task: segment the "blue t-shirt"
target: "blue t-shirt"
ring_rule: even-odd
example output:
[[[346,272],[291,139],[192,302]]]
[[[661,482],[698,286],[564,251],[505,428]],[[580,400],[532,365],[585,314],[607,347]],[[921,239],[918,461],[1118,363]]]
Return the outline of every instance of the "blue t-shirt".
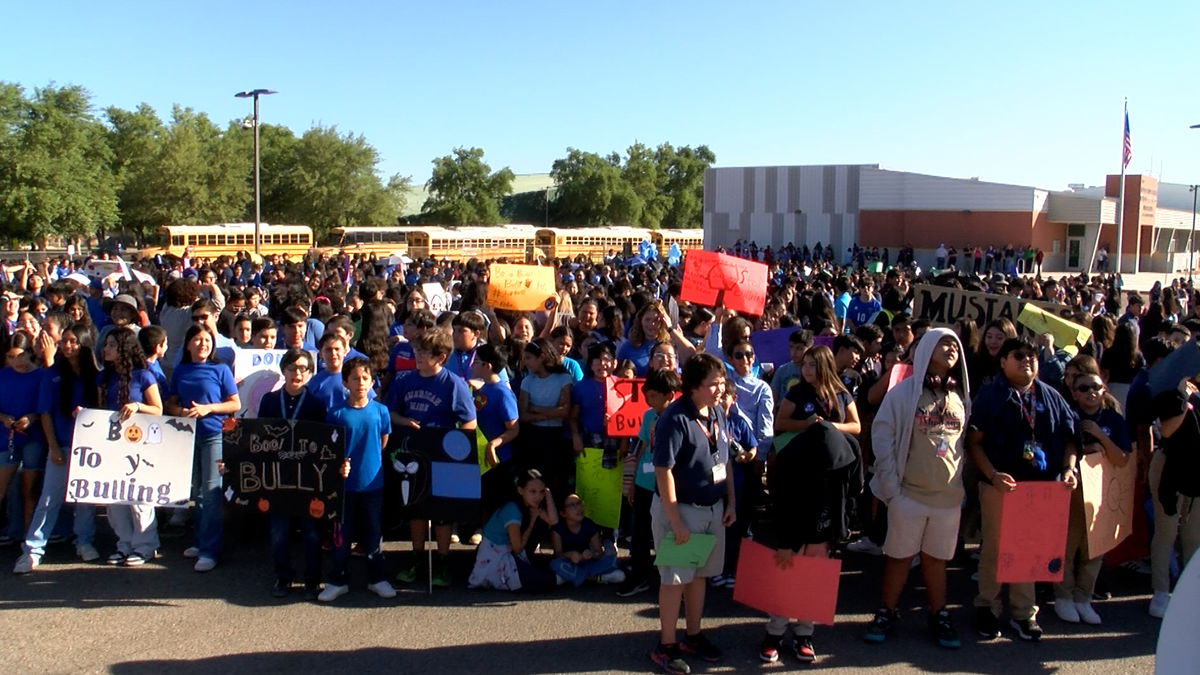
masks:
[[[79,377],[73,378],[72,390],[67,410],[63,410],[61,400],[62,377],[56,368],[47,368],[40,391],[39,410],[42,414],[47,414],[51,416],[57,442],[66,451],[72,443],[75,418],[73,414],[76,407],[81,407],[85,405],[83,382]]]
[[[637,465],[634,480],[635,485],[644,489],[653,491],[657,488],[653,462],[653,454],[652,433],[659,416],[658,412],[651,407],[643,413],[642,425],[639,430],[638,437],[642,449],[637,459]]]
[[[412,343],[407,341],[403,341],[394,345],[389,352],[388,367],[388,371],[395,374],[407,373],[416,369],[415,356]]]
[[[522,392],[527,394],[531,405],[543,408],[553,408],[558,406],[563,387],[571,387],[571,376],[567,373],[562,373],[551,373],[542,378],[529,372],[522,378],[520,387]],[[549,427],[562,427],[564,422],[560,419],[532,422],[532,426]]]
[[[368,492],[382,489],[384,482],[382,467],[383,435],[390,434],[392,429],[388,409],[378,402],[368,401],[366,406],[359,408],[343,405],[329,412],[326,421],[331,424],[342,426],[345,430],[345,452],[351,466],[350,474],[345,483],[346,492]]]
[[[591,378],[585,378],[573,384],[571,395],[572,405],[579,407],[579,425],[582,433],[592,435],[605,433],[606,427],[605,422],[607,383]]]
[[[206,404],[219,403],[238,393],[231,369],[223,363],[201,363],[185,362],[179,364],[173,372],[169,395],[177,397],[180,407],[191,407],[196,404]],[[221,422],[228,414],[211,414],[199,419],[197,435],[203,439],[221,434]]]
[[[340,372],[332,373],[322,368],[312,377],[306,386],[309,391],[321,401],[326,410],[330,410],[345,404],[348,395]],[[373,400],[377,397],[373,388],[368,393],[368,400]]]
[[[655,340],[649,339],[645,339],[640,346],[635,346],[628,340],[622,343],[618,349],[616,355],[618,362],[627,359],[633,363],[636,377],[644,377],[648,370],[651,353],[655,344]]]
[[[476,354],[476,350],[464,351],[454,349],[448,357],[444,365],[444,369],[465,380],[471,379],[472,375],[472,367]],[[506,370],[501,370],[498,374],[500,378],[501,382],[509,382],[509,377]],[[415,370],[415,362],[413,367]]]
[[[159,388],[160,397],[164,396],[168,389],[169,383],[159,361],[147,362],[147,368],[154,376]]]
[[[521,525],[522,515],[519,506],[514,502],[509,502],[495,512],[484,525],[481,532],[482,536],[494,545],[507,547],[510,543],[507,530],[508,525],[513,524]]]
[[[871,301],[867,302],[862,301],[860,295],[855,295],[849,304],[849,308],[847,318],[856,326],[866,325],[882,308],[881,302],[876,298],[872,297]]]
[[[440,428],[455,428],[460,423],[476,420],[475,405],[466,381],[443,368],[437,374],[426,377],[415,371],[392,382],[386,400],[388,409],[415,420],[423,427]]]
[[[121,382],[117,375],[106,370],[101,372],[98,377],[101,391],[101,408],[108,410],[118,410],[122,404],[120,394]],[[137,369],[131,373],[128,385],[128,395],[124,403],[146,403],[144,394],[145,390],[152,386],[157,386],[157,380],[148,369]]]
[[[562,357],[562,364],[569,374],[571,375],[574,382],[580,382],[584,377],[584,373],[582,367],[578,361],[573,358],[566,356]]]
[[[40,395],[46,376],[44,369],[35,369],[27,373],[19,373],[8,366],[0,370],[0,412],[15,418],[38,413],[40,408]],[[23,442],[41,441],[45,436],[40,423],[33,423],[22,433],[15,434],[14,441],[19,444]]]
[[[507,383],[484,383],[474,395],[478,426],[488,440],[498,437],[505,431],[507,422],[519,419],[517,399]],[[511,444],[506,443],[497,448],[497,456],[500,461],[511,459]]]

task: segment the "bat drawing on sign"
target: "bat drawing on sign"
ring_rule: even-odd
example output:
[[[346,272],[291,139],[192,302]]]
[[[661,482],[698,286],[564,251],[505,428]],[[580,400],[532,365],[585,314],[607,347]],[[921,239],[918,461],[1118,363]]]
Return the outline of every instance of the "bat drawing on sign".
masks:
[[[167,418],[165,423],[175,429],[182,432],[188,433],[193,431],[193,426],[174,418]]]
[[[401,500],[405,507],[424,500],[428,490],[430,478],[428,468],[424,466],[425,458],[407,450],[407,441],[404,446],[392,453],[392,468],[401,476]]]

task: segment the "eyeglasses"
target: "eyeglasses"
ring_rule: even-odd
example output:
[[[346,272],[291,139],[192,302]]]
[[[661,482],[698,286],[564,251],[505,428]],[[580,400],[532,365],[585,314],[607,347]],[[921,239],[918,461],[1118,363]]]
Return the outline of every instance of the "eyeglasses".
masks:
[[[207,321],[211,316],[211,314],[201,314],[197,315],[192,315],[191,319],[194,322],[201,321]]]
[[[1075,391],[1082,393],[1100,392],[1104,390],[1103,385],[1095,384],[1089,385],[1081,385],[1076,387]]]
[[[755,355],[753,351],[737,351],[732,354],[734,359],[738,360],[747,359],[753,359]]]
[[[298,373],[306,373],[312,370],[307,366],[294,364],[289,366],[286,370]]]

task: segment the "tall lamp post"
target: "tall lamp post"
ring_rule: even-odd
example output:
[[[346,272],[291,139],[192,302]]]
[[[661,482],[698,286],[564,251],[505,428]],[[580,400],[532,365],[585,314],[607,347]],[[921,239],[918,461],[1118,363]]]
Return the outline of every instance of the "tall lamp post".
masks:
[[[1194,243],[1196,223],[1197,207],[1197,193],[1200,186],[1193,184],[1190,188],[1193,195],[1192,223],[1188,249],[1188,263],[1189,265],[1188,276],[1189,288],[1192,284],[1193,274],[1192,268],[1194,267],[1193,261]],[[1200,124],[1195,124],[1190,126],[1191,129],[1200,129]]]
[[[257,256],[260,252],[261,202],[260,183],[259,119],[259,96],[278,93],[275,91],[262,88],[236,93],[234,97],[245,98],[253,98],[253,143],[254,165],[253,182],[255,213],[254,242],[254,251]]]

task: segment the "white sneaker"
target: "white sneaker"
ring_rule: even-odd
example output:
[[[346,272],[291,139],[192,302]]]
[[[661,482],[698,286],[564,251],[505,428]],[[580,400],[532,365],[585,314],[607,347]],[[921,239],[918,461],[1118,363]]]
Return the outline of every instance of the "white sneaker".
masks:
[[[853,552],[866,554],[876,556],[880,556],[883,552],[881,547],[873,542],[870,538],[863,536],[846,545],[846,550]]]
[[[193,568],[197,572],[204,573],[212,570],[218,565],[214,559],[206,557],[199,557]]]
[[[198,558],[200,555],[200,551],[198,547],[193,546],[189,547],[183,551],[183,557],[188,558]]]
[[[349,585],[339,585],[327,583],[325,587],[317,597],[318,601],[323,602],[331,602],[336,599],[349,592]]]
[[[1067,623],[1079,623],[1081,619],[1076,603],[1069,599],[1063,598],[1056,598],[1053,604],[1055,613],[1059,619]]]
[[[1078,617],[1085,623],[1091,625],[1099,625],[1102,623],[1101,618],[1092,606],[1090,602],[1075,602]]]
[[[40,561],[28,554],[22,554],[17,560],[14,566],[13,571],[14,574],[25,574],[29,573],[38,566]]]
[[[1166,612],[1171,598],[1170,593],[1155,591],[1149,605],[1149,615],[1155,618],[1163,618]]]
[[[77,554],[83,562],[92,562],[99,559],[99,554],[96,548],[91,544],[79,544],[76,548]]]
[[[596,578],[596,581],[601,584],[612,584],[623,583],[627,577],[621,569],[616,569],[601,575]]]
[[[373,584],[369,584],[367,588],[381,598],[388,599],[395,598],[397,594],[395,590],[387,580],[384,580]]]
[[[471,535],[469,540],[470,544],[475,546],[479,545],[482,541],[482,537],[480,533],[475,533]]]
[[[450,540],[452,544],[456,544],[460,543],[460,539],[457,533],[452,533]]]

